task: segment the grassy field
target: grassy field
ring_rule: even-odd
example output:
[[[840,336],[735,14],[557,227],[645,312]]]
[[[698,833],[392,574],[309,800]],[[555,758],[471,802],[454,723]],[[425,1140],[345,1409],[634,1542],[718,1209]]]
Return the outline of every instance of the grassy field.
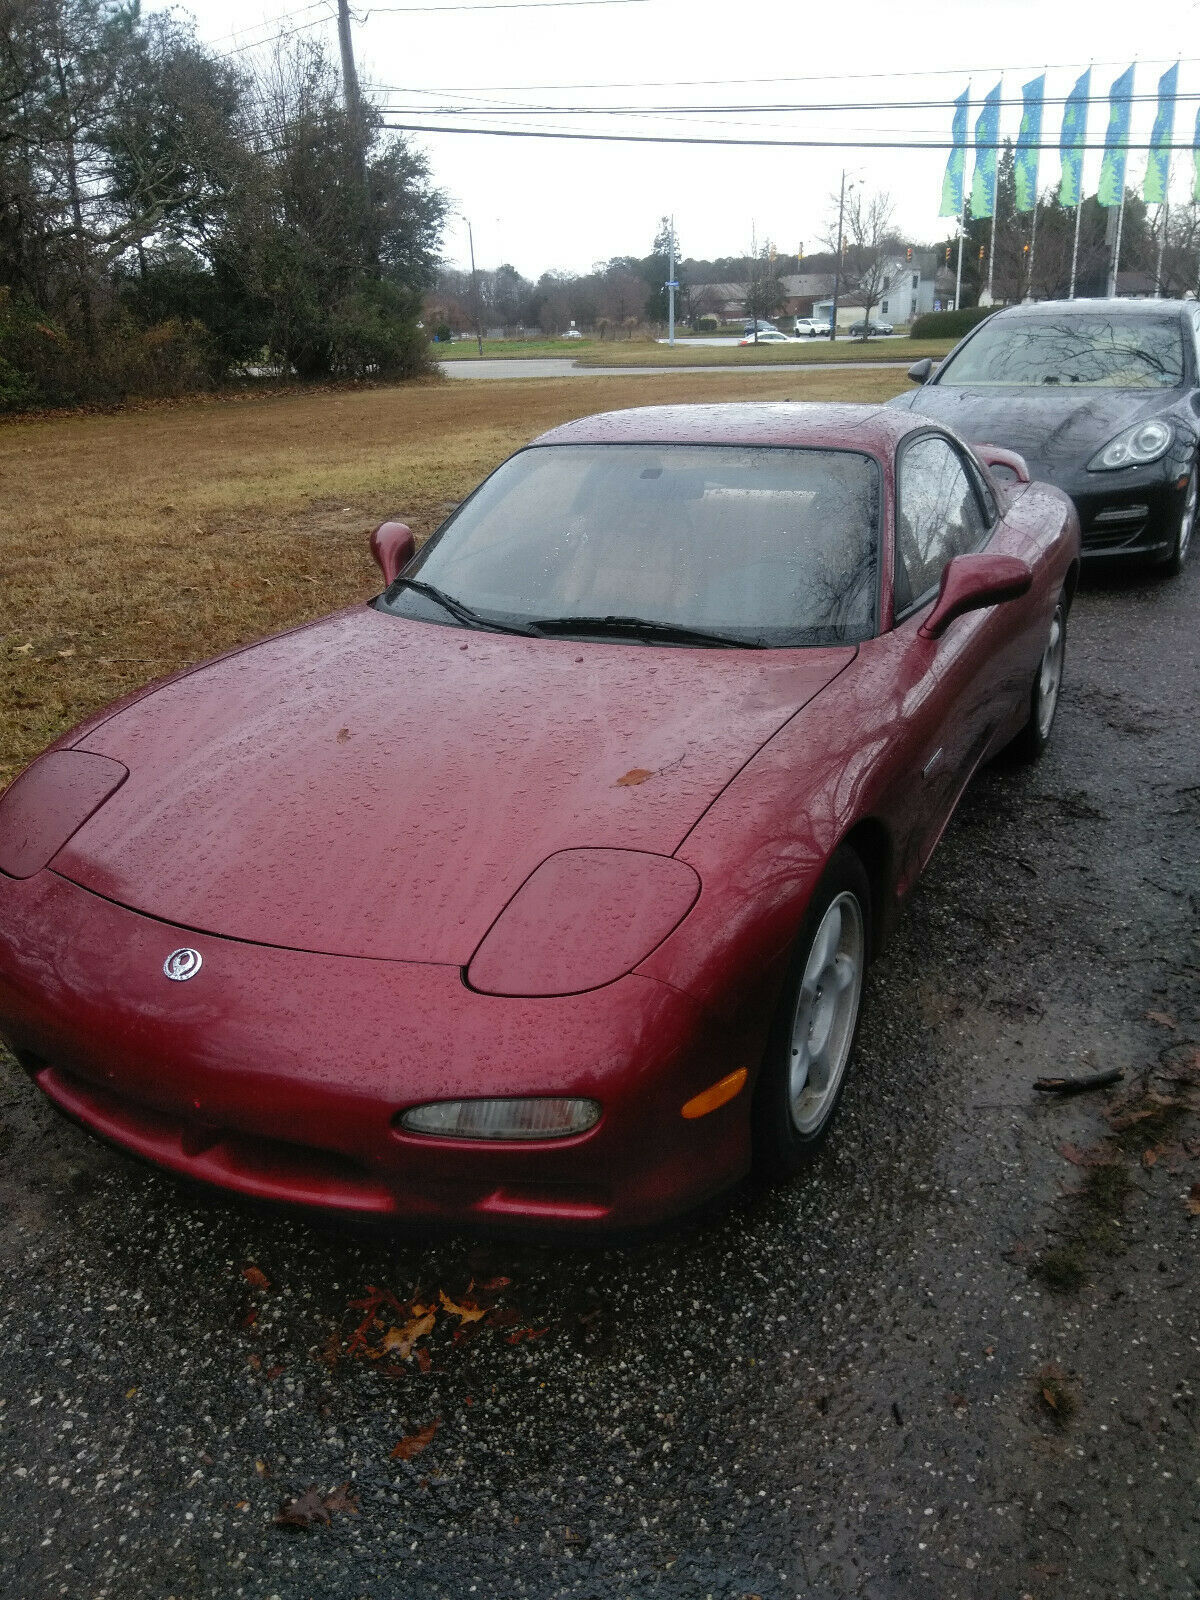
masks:
[[[741,399],[883,400],[906,385],[895,369],[804,374],[697,374],[693,377],[584,378],[452,384],[436,380],[386,389],[205,401],[126,413],[10,421],[0,425],[0,475],[4,501],[0,541],[0,785],[50,740],[91,710],[138,685],[248,639],[368,597],[379,585],[365,542],[371,527],[388,516],[402,517],[422,538],[504,456],[539,432],[573,416],[627,405]]]
[[[668,346],[656,343],[592,344],[576,358],[579,366],[670,367],[842,362],[911,363],[926,356],[940,360],[958,341],[891,339],[866,341],[806,339],[785,344],[767,343],[756,346]]]
[[[590,339],[570,340],[556,338],[552,339],[521,340],[483,339],[483,358],[530,359],[550,356],[571,357],[581,351],[608,348],[613,341],[601,343]],[[473,338],[448,344],[430,344],[430,353],[436,361],[479,359],[478,343]]]

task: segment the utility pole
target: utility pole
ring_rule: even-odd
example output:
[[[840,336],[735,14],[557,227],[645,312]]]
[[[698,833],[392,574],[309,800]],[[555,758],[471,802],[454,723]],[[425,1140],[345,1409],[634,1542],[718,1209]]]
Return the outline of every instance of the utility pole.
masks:
[[[1033,296],[1036,244],[1037,210],[1037,195],[1035,191],[1033,212],[1032,216],[1027,289],[1025,298],[1032,302]]]
[[[668,345],[673,348],[675,341],[675,293],[678,286],[675,274],[675,240],[674,219],[672,214],[670,219],[669,232],[669,269],[667,286],[669,301],[669,318]]]
[[[1123,185],[1117,214],[1115,236],[1111,258],[1108,285],[1108,297],[1113,298],[1117,297],[1117,288],[1123,227],[1123,219],[1125,203],[1125,190]]]
[[[1159,222],[1159,235],[1155,282],[1155,298],[1162,298],[1162,287],[1165,246],[1170,213],[1169,208],[1169,198],[1164,198],[1164,203],[1160,209]]]
[[[349,0],[338,0],[338,32],[342,74],[344,105],[347,115],[361,133],[361,98],[354,57],[350,21]]]
[[[845,188],[845,169],[842,169],[839,199],[839,211],[837,241],[835,260],[835,277],[829,341],[836,342],[837,319],[840,284],[840,273],[842,252]]]
[[[1082,181],[1081,183],[1076,207],[1069,293],[1068,298],[1073,300],[1076,296],[1076,287],[1082,201]]]
[[[479,356],[483,357],[483,345],[480,316],[479,299],[473,243],[473,233],[470,220],[463,218],[467,222],[468,232],[471,273],[472,295],[472,306]]]

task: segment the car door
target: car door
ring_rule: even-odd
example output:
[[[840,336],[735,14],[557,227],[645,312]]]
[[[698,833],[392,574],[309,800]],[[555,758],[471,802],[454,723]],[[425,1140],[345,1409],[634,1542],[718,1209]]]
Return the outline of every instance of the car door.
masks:
[[[1019,601],[964,613],[936,641],[921,637],[920,626],[935,601],[944,567],[951,558],[980,550],[1003,536],[1003,521],[988,484],[969,455],[946,435],[930,430],[904,440],[897,461],[894,536],[894,626],[900,635],[902,679],[911,686],[902,703],[910,726],[904,743],[910,758],[905,780],[908,825],[903,874],[910,880],[927,862],[961,794],[1001,724],[1013,715],[1015,689],[1009,665],[1010,643],[1021,622],[1011,610]]]

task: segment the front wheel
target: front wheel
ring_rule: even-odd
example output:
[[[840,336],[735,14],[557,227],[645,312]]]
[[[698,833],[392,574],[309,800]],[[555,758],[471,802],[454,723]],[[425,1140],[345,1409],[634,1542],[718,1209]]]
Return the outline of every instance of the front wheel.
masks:
[[[1182,570],[1188,554],[1197,519],[1198,501],[1200,494],[1200,465],[1195,465],[1192,470],[1183,508],[1171,551],[1162,564],[1163,573],[1171,576],[1178,575]]]
[[[756,1153],[762,1166],[773,1176],[789,1176],[800,1170],[824,1140],[840,1098],[857,1033],[863,985],[870,946],[870,894],[866,872],[854,851],[844,848],[835,853],[813,897],[796,940],[755,1093],[754,1113]]]
[[[1066,608],[1064,600],[1060,598],[1055,609],[1046,645],[1032,686],[1029,719],[1009,747],[1017,760],[1032,761],[1041,756],[1049,741],[1060,695],[1065,658],[1066,638]]]

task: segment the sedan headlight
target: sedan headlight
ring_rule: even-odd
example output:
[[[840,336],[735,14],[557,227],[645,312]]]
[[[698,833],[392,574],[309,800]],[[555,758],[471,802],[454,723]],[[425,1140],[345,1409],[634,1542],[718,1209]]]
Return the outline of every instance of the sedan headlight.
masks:
[[[1163,457],[1173,441],[1174,431],[1170,424],[1160,419],[1154,419],[1133,425],[1112,439],[1088,464],[1088,471],[1112,470],[1147,464]]]
[[[579,1098],[530,1097],[450,1101],[429,1103],[412,1108],[400,1115],[399,1124],[404,1131],[432,1136],[486,1140],[535,1140],[560,1138],[587,1131],[597,1123],[602,1109],[594,1100]]]
[[[689,912],[700,890],[700,880],[693,868],[674,858],[631,849],[584,848],[561,851],[545,860],[524,883],[487,932],[469,963],[466,976],[469,987],[486,994],[509,996],[564,996],[599,988],[628,974],[671,933]]]
[[[29,877],[45,867],[74,834],[129,776],[123,764],[98,754],[74,750],[48,752],[33,762],[0,797],[0,873],[19,879]]]

